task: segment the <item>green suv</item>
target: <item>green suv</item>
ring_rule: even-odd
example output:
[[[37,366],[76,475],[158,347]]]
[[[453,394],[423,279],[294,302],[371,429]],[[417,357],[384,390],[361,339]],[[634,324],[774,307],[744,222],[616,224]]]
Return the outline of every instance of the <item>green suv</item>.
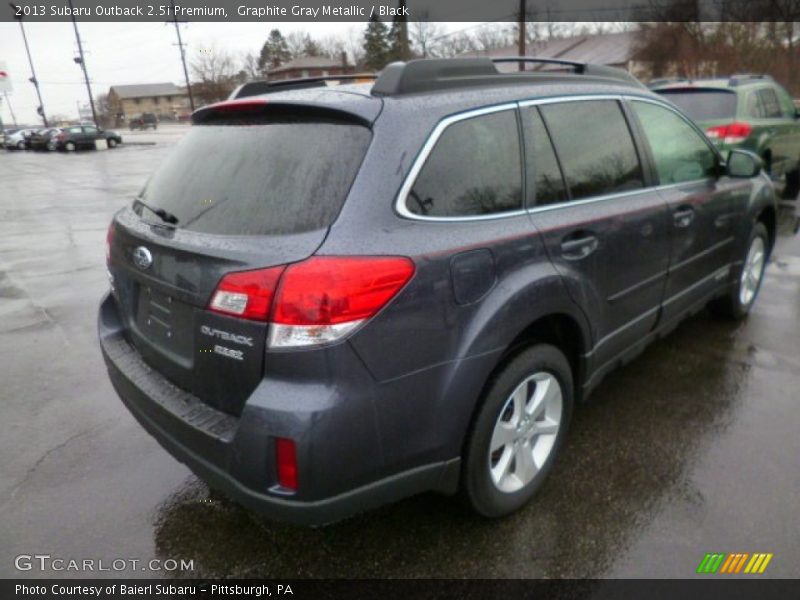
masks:
[[[788,92],[768,75],[736,75],[724,79],[680,80],[651,86],[654,91],[669,100],[695,121],[723,153],[735,148],[752,151],[762,158],[779,194],[786,199],[795,199],[800,191],[800,114]]]

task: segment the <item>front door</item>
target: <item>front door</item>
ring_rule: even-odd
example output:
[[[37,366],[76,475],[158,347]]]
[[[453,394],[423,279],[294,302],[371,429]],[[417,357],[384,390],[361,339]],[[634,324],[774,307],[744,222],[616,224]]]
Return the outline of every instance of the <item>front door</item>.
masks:
[[[644,133],[659,179],[661,193],[669,208],[670,263],[663,308],[663,320],[668,321],[681,316],[689,309],[694,308],[729,279],[731,264],[735,259],[735,226],[746,207],[750,183],[720,175],[720,159],[706,138],[679,113],[663,105],[645,101],[632,100],[630,105]]]

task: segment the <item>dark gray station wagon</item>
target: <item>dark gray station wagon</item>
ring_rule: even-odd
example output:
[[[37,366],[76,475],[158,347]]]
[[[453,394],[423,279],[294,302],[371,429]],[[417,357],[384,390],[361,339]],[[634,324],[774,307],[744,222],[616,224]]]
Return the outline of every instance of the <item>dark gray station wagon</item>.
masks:
[[[334,521],[359,511],[427,490],[461,494],[483,516],[503,516],[523,506],[543,482],[561,448],[573,410],[607,374],[705,306],[735,318],[744,317],[754,303],[775,236],[776,207],[773,189],[756,156],[739,150],[724,158],[680,111],[621,71],[591,65],[524,59],[533,70],[503,74],[490,59],[416,61],[389,65],[374,83],[330,86],[323,79],[284,83],[196,111],[192,128],[131,204],[115,216],[108,232],[108,265],[111,288],[99,311],[99,337],[111,380],[128,409],[165,448],[214,487],[274,519],[310,524]]]

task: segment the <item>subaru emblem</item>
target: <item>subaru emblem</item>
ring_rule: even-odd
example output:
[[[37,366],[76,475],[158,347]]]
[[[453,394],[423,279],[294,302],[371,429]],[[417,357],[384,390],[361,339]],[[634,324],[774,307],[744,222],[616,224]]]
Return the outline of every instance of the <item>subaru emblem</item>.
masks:
[[[133,255],[133,263],[140,269],[144,270],[150,267],[153,261],[151,252],[147,248],[140,246],[134,250]]]

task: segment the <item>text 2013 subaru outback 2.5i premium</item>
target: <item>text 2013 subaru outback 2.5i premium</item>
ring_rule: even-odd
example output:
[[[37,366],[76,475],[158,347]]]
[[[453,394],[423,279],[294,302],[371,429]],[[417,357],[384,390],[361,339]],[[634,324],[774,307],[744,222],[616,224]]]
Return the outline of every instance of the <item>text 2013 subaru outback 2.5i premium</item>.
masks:
[[[500,73],[489,58],[393,63],[374,83],[333,86],[311,81],[280,85],[266,94],[227,101],[196,111],[192,129],[144,187],[139,197],[116,215],[107,235],[111,291],[99,309],[99,336],[112,383],[131,412],[164,447],[214,487],[272,518],[302,523],[323,523],[422,491],[460,492],[478,513],[498,517],[520,508],[542,483],[562,445],[574,408],[606,374],[705,305],[734,317],[743,317],[753,305],[775,236],[775,197],[756,156],[735,150],[726,164],[702,133],[674,107],[619,70],[568,63],[559,71]]]

